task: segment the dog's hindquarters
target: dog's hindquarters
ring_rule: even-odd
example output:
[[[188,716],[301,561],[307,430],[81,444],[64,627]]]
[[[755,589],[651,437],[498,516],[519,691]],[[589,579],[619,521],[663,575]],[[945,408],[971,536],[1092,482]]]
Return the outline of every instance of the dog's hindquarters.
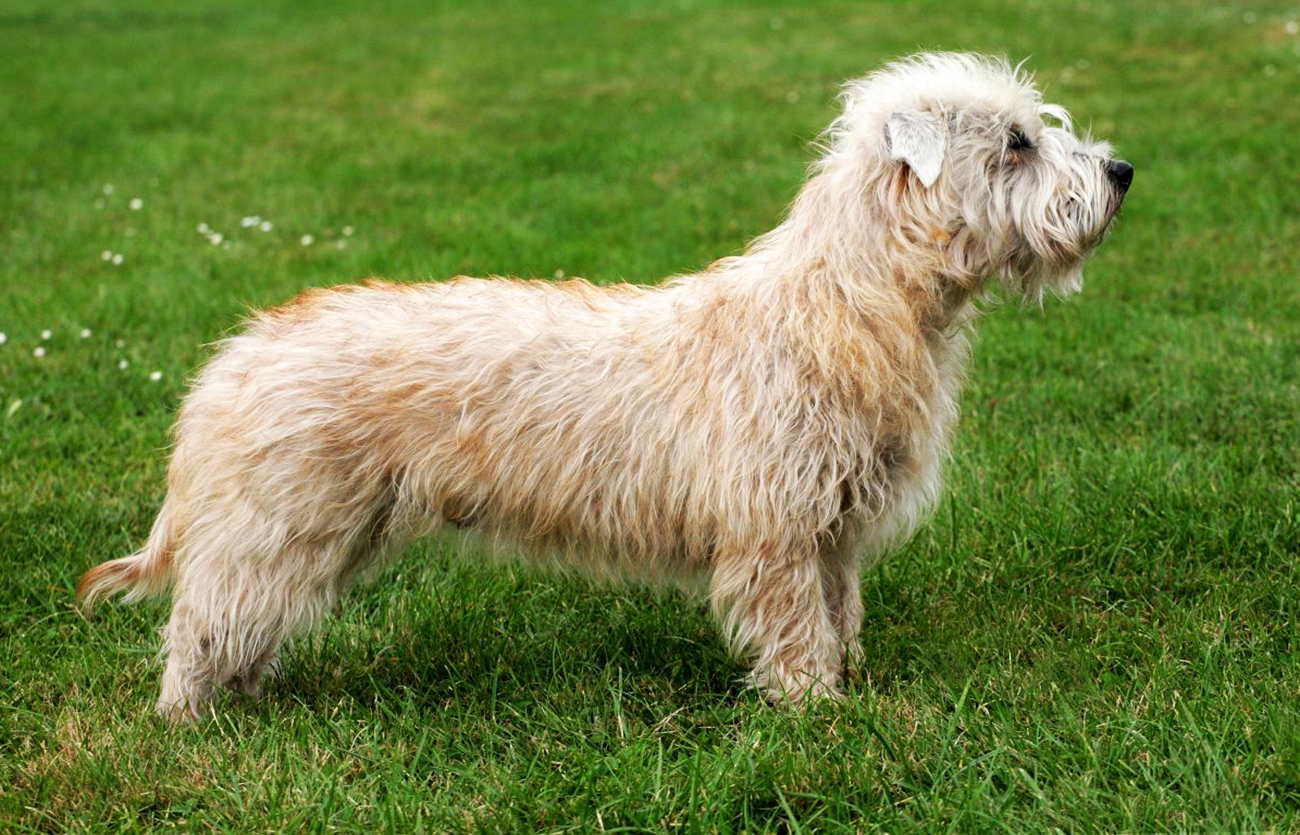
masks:
[[[209,379],[195,389],[178,431],[181,445],[190,444],[183,459],[194,510],[185,536],[172,616],[165,633],[168,663],[158,710],[175,716],[183,709],[198,716],[216,683],[255,695],[262,675],[277,656],[282,641],[315,625],[328,613],[344,590],[371,566],[380,552],[393,552],[403,541],[393,510],[395,500],[392,479],[355,445],[323,443],[323,420],[304,413],[304,400],[255,394],[246,400],[257,410],[285,410],[264,423],[227,404],[209,404],[207,400],[222,398],[221,381]],[[244,422],[232,443],[222,443],[224,423]],[[297,431],[267,438],[267,426],[297,426]],[[316,403],[322,414],[340,409],[338,403]],[[230,373],[217,366],[211,378]],[[182,459],[179,448],[173,467]],[[237,384],[248,387],[246,376]]]
[[[133,597],[174,584],[172,614],[164,631],[166,666],[158,710],[177,721],[202,715],[218,685],[253,694],[285,639],[312,627],[329,611],[344,589],[366,574],[378,554],[394,552],[405,540],[404,516],[398,507],[392,474],[376,464],[374,450],[362,443],[366,422],[349,418],[347,400],[356,393],[319,378],[297,360],[301,346],[255,325],[248,333],[227,341],[202,373],[182,407],[176,428],[176,444],[169,468],[169,491],[147,546],[140,553],[93,568],[81,585],[84,600],[130,588]]]

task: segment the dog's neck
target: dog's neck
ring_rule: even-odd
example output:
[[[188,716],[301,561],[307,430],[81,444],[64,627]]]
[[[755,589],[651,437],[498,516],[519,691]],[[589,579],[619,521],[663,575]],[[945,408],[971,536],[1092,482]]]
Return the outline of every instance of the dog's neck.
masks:
[[[897,316],[903,309],[921,329],[947,333],[971,321],[972,299],[986,283],[960,260],[961,231],[927,228],[907,224],[886,207],[906,198],[906,190],[920,187],[905,172],[855,187],[854,173],[828,167],[811,178],[797,196],[785,220],[777,228],[755,240],[744,257],[760,281],[801,286],[784,296],[787,304],[810,303],[828,293],[869,319],[877,309]],[[846,204],[841,196],[846,189],[860,197]]]

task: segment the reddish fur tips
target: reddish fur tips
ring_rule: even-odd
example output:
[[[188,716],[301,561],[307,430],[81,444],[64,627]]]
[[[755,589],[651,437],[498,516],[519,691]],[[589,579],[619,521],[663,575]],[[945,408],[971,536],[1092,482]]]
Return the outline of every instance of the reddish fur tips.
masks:
[[[83,610],[89,611],[100,596],[118,592],[135,585],[139,578],[140,568],[137,557],[127,557],[100,564],[85,574],[78,585],[77,598]]]

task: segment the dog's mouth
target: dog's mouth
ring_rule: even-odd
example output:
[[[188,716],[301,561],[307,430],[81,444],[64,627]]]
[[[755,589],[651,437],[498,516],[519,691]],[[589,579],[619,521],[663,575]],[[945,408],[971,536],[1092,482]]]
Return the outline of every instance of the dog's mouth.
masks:
[[[1128,168],[1128,175],[1116,181],[1110,171],[1110,163],[1107,163],[1107,174],[1110,179],[1112,187],[1109,191],[1103,207],[1093,215],[1100,214],[1099,223],[1094,220],[1095,225],[1091,233],[1085,232],[1082,236],[1082,248],[1085,253],[1089,253],[1098,247],[1109,234],[1124,204],[1132,177],[1132,168],[1125,163]],[[1089,225],[1086,219],[1087,212],[1083,204],[1072,204],[1067,207],[1066,214],[1085,228]]]
[[[1109,204],[1101,227],[1088,243],[1088,251],[1095,249],[1109,234],[1117,219],[1123,205],[1126,194],[1125,192],[1118,192]]]

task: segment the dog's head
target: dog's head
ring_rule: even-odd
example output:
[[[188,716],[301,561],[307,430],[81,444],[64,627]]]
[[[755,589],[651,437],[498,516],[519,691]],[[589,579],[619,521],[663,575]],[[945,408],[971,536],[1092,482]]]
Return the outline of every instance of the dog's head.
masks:
[[[999,276],[1010,289],[1038,299],[1047,290],[1066,295],[1081,288],[1081,264],[1105,235],[1133,179],[1132,165],[1112,158],[1110,145],[1074,135],[1066,109],[1044,103],[1028,77],[1002,60],[964,54],[923,54],[891,65],[846,87],[844,115],[832,126],[834,155],[854,154],[875,176],[877,205],[902,226],[900,233],[941,249],[946,266],[955,275],[975,277]]]

